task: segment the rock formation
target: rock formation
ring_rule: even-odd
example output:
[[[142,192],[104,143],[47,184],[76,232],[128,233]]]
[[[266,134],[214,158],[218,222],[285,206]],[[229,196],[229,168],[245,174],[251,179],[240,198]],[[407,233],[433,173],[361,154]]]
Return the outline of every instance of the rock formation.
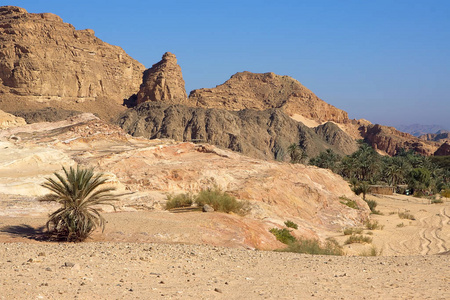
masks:
[[[442,143],[447,141],[450,142],[450,131],[442,130],[441,130],[436,133],[432,134],[425,134],[418,137],[421,139],[427,141],[433,141],[437,142]]]
[[[126,54],[120,47],[107,44],[96,37],[92,29],[77,30],[70,24],[64,23],[60,17],[50,13],[28,13],[25,9],[12,6],[2,6],[0,12],[0,91],[5,95],[22,96],[15,99],[16,103],[31,100],[42,102],[47,102],[53,100],[61,102],[72,100],[79,102],[101,98],[107,99],[120,105],[124,99],[137,92],[141,83],[144,66]]]
[[[357,149],[356,142],[336,125],[330,122],[313,129],[309,128],[291,118],[280,109],[270,109],[262,111],[248,109],[239,111],[229,111],[222,109],[211,109],[191,107],[183,105],[172,105],[161,102],[147,102],[123,113],[119,119],[118,124],[129,133],[135,136],[141,136],[152,139],[157,138],[170,138],[179,141],[197,141],[206,142],[236,151],[252,157],[267,159],[288,159],[287,148],[294,143],[301,146],[309,157],[313,157],[329,148],[340,154],[349,154]]]
[[[24,125],[26,124],[26,122],[23,118],[12,115],[0,110],[0,130],[3,129]]]
[[[434,154],[436,156],[449,156],[450,154],[450,146],[449,142],[445,142],[438,148]]]
[[[53,123],[38,123],[0,131],[0,145],[3,149],[0,161],[0,213],[9,216],[20,214],[45,213],[56,208],[38,201],[35,197],[47,193],[40,184],[55,171],[61,171],[61,164],[67,167],[76,164],[86,167],[96,167],[97,171],[106,173],[110,183],[118,188],[123,197],[115,205],[119,211],[135,212],[142,209],[157,212],[164,207],[167,193],[196,193],[209,187],[218,186],[238,199],[250,201],[250,213],[244,217],[219,213],[179,214],[177,223],[184,227],[192,226],[189,218],[201,219],[193,229],[204,233],[202,242],[208,241],[212,243],[229,246],[242,246],[263,249],[273,249],[281,246],[269,231],[271,227],[282,226],[287,219],[300,225],[294,234],[324,239],[331,231],[340,232],[343,227],[361,226],[370,212],[365,202],[354,194],[342,178],[328,170],[308,166],[253,159],[231,151],[220,149],[210,145],[198,145],[191,143],[178,143],[171,140],[152,140],[131,137],[118,127],[106,123],[90,114],[74,116],[70,120]],[[171,236],[166,241],[191,243],[189,231],[183,230],[183,234],[177,237]],[[356,200],[360,209],[351,209],[339,201],[341,196]],[[28,197],[26,201],[12,201],[21,197]],[[113,211],[108,206],[105,211]],[[173,214],[166,213],[166,218]]]
[[[161,61],[151,67],[144,72],[143,82],[137,95],[137,105],[146,101],[163,101],[169,103],[185,103],[187,98],[185,87],[185,83],[183,79],[181,68],[177,63],[176,56],[170,52],[166,52],[163,56]]]
[[[336,108],[320,99],[313,93],[296,80],[288,76],[282,76],[271,73],[266,73],[262,74],[247,72],[242,72],[234,75],[227,81],[223,84],[211,89],[201,89],[192,91],[189,96],[189,103],[196,106],[212,108],[218,108],[230,110],[239,110],[246,109],[263,110],[277,108],[283,109],[286,113],[292,116],[297,114],[316,121],[320,123],[331,121],[339,123],[345,123],[349,121],[348,116],[346,112]]]
[[[437,144],[424,141],[407,133],[401,132],[392,127],[383,126],[378,124],[371,124],[369,125],[365,125],[360,127],[361,134],[366,142],[371,145],[375,149],[392,156],[396,154],[400,149],[409,150],[411,149],[420,154],[428,156],[433,154],[437,148]]]

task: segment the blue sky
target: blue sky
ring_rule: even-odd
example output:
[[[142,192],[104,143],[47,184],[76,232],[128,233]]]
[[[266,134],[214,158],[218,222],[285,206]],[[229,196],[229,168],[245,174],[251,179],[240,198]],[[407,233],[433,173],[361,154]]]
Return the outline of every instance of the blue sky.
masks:
[[[1,1],[1,5],[18,5],[32,12],[53,12],[78,29],[92,28],[103,41],[122,47],[130,55],[148,67],[160,60],[163,53],[169,51],[176,55],[183,71],[187,92],[197,88],[213,87],[222,83],[235,73],[241,71],[270,72],[295,78],[327,102],[348,112],[351,118],[365,118],[372,122],[388,125],[411,124],[440,124],[450,129],[450,0],[347,0],[213,1],[144,1],[106,1],[16,0],[12,1]]]

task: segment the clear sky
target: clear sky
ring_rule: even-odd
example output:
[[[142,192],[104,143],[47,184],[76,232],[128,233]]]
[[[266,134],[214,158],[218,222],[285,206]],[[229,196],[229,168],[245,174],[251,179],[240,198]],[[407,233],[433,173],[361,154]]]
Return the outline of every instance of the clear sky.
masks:
[[[0,4],[20,6],[33,13],[53,12],[78,29],[92,28],[103,41],[122,47],[128,54],[148,67],[160,60],[163,53],[169,51],[175,54],[182,69],[187,91],[204,87],[213,87],[222,83],[235,73],[240,71],[267,72],[290,76],[298,80],[325,101],[348,112],[351,118],[365,118],[372,122],[386,125],[413,124],[440,124],[450,129],[450,0],[307,0],[239,0],[218,1],[210,0],[121,1],[111,0],[106,1],[18,0],[4,0]]]

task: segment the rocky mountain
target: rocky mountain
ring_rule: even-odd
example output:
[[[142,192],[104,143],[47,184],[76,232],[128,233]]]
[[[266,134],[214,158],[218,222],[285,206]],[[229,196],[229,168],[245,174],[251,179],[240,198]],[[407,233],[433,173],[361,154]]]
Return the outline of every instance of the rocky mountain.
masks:
[[[133,109],[128,110],[120,116],[118,123],[125,131],[134,136],[141,136],[152,139],[157,138],[168,138],[180,141],[198,141],[210,143],[221,147],[230,149],[253,157],[265,159],[288,159],[287,148],[292,144],[300,145],[309,157],[314,157],[329,148],[340,154],[350,154],[357,149],[356,142],[332,122],[328,122],[315,128],[310,128],[290,118],[282,109],[274,108],[261,111],[250,109],[235,111],[213,108],[191,107],[179,104],[173,105],[161,102],[146,102]]]
[[[186,102],[187,96],[185,88],[185,83],[183,79],[181,68],[177,63],[176,55],[168,52],[163,55],[162,60],[144,72],[143,81],[140,87],[140,89],[137,95],[137,105],[146,101],[163,101],[169,103],[181,103]]]
[[[69,102],[85,111],[83,102],[90,102],[105,99],[119,106],[123,100],[139,90],[144,66],[129,56],[120,47],[107,44],[96,37],[92,29],[77,30],[70,24],[66,23],[59,17],[50,13],[28,13],[25,9],[13,6],[2,6],[0,10],[0,88],[2,101],[0,107],[9,111],[26,109],[26,103],[33,102],[34,106],[42,108],[50,101],[57,103],[61,106]],[[90,109],[95,107],[91,105]]]
[[[281,109],[291,116],[300,115],[308,119],[314,120],[320,123],[331,121],[339,123],[345,123],[349,121],[347,113],[325,102],[319,98],[312,92],[296,80],[288,76],[282,76],[271,73],[261,73],[241,72],[234,75],[226,82],[212,89],[200,89],[192,91],[189,96],[189,103],[194,106],[232,110],[241,110],[245,109],[262,110],[277,108]]]
[[[399,125],[395,127],[400,131],[405,132],[417,137],[428,134],[433,134],[437,133],[441,130],[445,131],[447,130],[443,127],[445,126],[437,125],[429,125],[417,124],[414,124],[410,125]]]
[[[450,142],[450,131],[442,130],[440,130],[434,134],[430,133],[419,136],[420,139],[428,141],[433,141],[441,143],[443,143],[447,141]]]

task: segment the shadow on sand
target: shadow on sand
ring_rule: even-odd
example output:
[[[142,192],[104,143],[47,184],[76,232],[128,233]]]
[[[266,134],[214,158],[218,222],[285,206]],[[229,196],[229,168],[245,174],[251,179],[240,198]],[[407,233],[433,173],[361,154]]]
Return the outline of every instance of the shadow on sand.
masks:
[[[1,228],[0,227],[0,232],[8,233],[9,234],[14,237],[21,237],[35,240],[40,241],[48,240],[49,238],[48,234],[45,230],[44,232],[45,226],[43,226],[36,228],[33,227],[25,224],[20,224],[22,225],[5,226]]]

